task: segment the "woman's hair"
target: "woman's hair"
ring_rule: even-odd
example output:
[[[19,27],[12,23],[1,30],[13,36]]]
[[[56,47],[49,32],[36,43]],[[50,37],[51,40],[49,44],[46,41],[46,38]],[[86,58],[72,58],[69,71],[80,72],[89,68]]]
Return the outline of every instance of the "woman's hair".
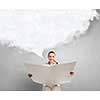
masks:
[[[53,51],[49,51],[48,54],[49,57],[50,53],[54,53],[55,55],[57,54]]]

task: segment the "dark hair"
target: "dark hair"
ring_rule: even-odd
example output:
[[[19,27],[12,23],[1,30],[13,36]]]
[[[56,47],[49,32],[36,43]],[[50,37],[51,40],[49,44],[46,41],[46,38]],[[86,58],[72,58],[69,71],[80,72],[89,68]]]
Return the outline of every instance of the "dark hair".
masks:
[[[50,53],[52,53],[57,54],[53,51],[49,51],[48,55],[48,57]]]

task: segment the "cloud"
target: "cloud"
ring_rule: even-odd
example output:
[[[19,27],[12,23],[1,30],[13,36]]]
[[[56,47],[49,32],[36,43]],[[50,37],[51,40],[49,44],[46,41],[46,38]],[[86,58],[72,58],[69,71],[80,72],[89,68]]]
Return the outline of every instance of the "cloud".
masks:
[[[88,28],[90,24],[90,21],[93,21],[94,17],[99,18],[99,14],[95,11],[97,10],[50,10],[32,11],[19,11],[15,10],[17,11],[0,11],[0,41],[3,45],[8,44],[8,47],[16,47],[29,52],[33,52],[37,54],[42,57],[42,53],[44,49],[51,48],[57,46],[57,44],[65,42],[68,43],[72,40],[74,36],[78,37],[82,34],[85,34],[85,32]]]

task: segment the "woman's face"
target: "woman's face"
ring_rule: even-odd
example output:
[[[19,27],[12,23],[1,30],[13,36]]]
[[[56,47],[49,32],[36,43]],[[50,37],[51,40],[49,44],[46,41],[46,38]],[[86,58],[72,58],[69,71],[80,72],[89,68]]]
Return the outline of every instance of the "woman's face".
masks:
[[[48,56],[48,59],[50,63],[52,63],[56,61],[56,55],[54,53],[50,53]]]

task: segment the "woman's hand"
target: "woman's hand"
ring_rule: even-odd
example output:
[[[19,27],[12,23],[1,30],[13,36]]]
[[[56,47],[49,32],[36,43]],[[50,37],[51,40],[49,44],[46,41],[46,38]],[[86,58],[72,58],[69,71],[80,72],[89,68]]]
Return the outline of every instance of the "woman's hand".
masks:
[[[32,76],[31,72],[30,74],[29,72],[28,77],[31,78]]]
[[[71,71],[70,74],[72,77],[74,75],[74,71]]]

